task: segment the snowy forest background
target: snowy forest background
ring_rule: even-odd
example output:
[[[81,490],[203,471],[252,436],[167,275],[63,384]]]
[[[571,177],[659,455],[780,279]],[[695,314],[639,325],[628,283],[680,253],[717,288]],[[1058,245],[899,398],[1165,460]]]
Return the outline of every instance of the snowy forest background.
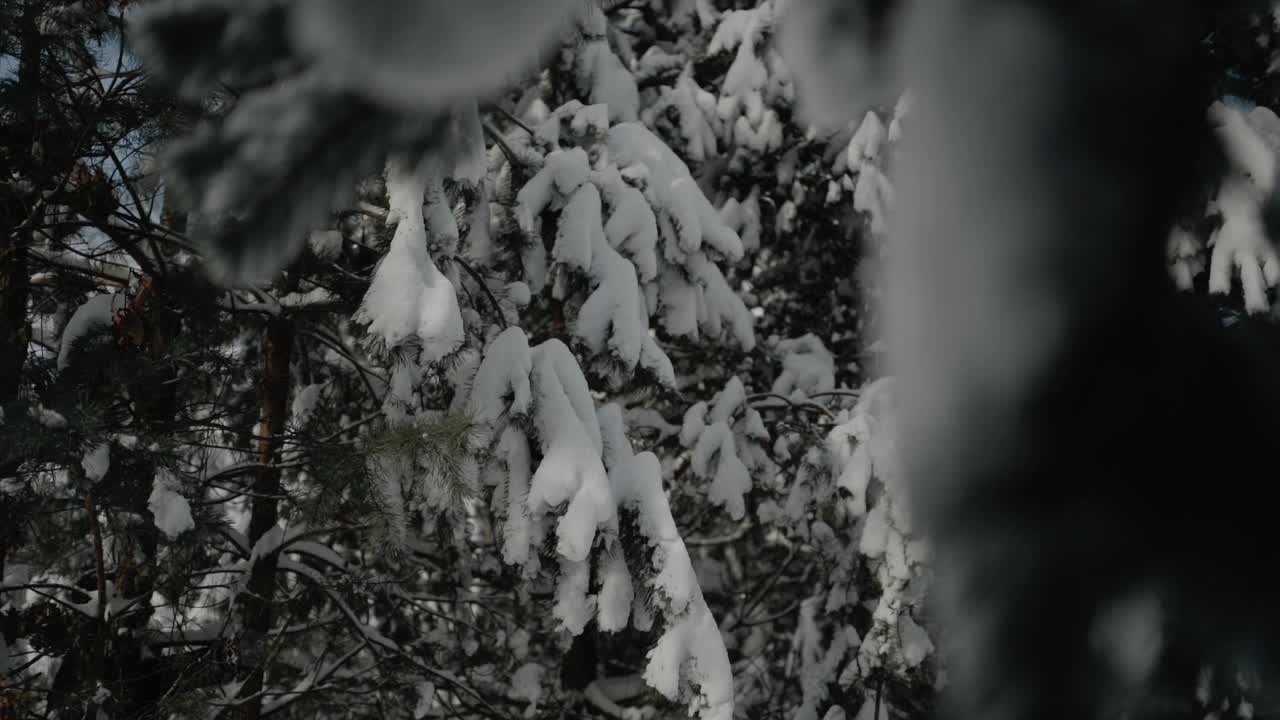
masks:
[[[877,88],[866,66],[885,4],[764,0],[551,0],[541,3],[364,0],[187,0],[154,4],[114,0],[5,0],[0,14],[0,718],[445,718],[674,717],[874,720],[925,717],[946,680],[945,633],[928,615],[929,549],[912,534],[893,455],[894,378],[882,376],[876,306],[897,143],[911,136],[910,90]],[[1260,231],[1256,173],[1244,166],[1170,242],[1169,269],[1186,291],[1219,295],[1224,313],[1269,315],[1280,262]],[[1230,142],[1267,148],[1241,157],[1274,158],[1280,147],[1274,16],[1238,14],[1206,40],[1222,102],[1211,107]],[[1209,674],[1185,696],[1200,715],[1253,717],[1248,679]]]

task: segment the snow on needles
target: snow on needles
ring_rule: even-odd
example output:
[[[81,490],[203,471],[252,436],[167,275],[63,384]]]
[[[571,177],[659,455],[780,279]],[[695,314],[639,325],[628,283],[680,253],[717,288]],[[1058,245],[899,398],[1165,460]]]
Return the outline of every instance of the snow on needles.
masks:
[[[645,369],[664,385],[674,385],[674,373],[670,361],[650,333],[647,308],[638,274],[652,280],[655,262],[651,243],[657,238],[651,214],[640,198],[624,185],[616,170],[592,173],[586,153],[580,148],[552,151],[542,170],[533,177],[517,195],[517,214],[522,230],[534,237],[538,232],[537,217],[552,204],[562,205],[552,257],[556,265],[590,277],[590,294],[581,306],[573,333],[596,357],[607,356],[618,367],[613,376],[618,383],[630,378],[639,367]],[[601,188],[613,202],[614,211],[606,223]],[[618,247],[632,254],[630,261],[619,252]]]
[[[148,499],[148,509],[153,513],[155,526],[170,540],[174,540],[184,532],[194,529],[195,525],[188,500],[179,493],[180,482],[166,470],[160,468],[153,479],[153,489]]]
[[[390,247],[378,267],[356,316],[356,320],[367,324],[370,335],[380,339],[389,350],[414,339],[421,344],[421,362],[430,363],[453,352],[463,341],[463,323],[453,284],[438,269],[427,252],[427,228],[423,210],[424,197],[441,182],[428,166],[410,170],[399,161],[388,164],[387,186],[390,209],[387,222],[396,226]]]
[[[728,720],[733,708],[732,671],[719,630],[706,605],[689,557],[667,503],[657,458],[648,452],[635,455],[627,439],[621,407],[612,404],[596,409],[586,381],[569,349],[555,339],[530,348],[522,330],[512,327],[494,338],[478,369],[467,401],[469,413],[481,423],[491,459],[485,475],[494,488],[493,510],[505,519],[503,555],[508,563],[521,565],[530,576],[539,571],[536,549],[543,543],[549,517],[559,510],[556,528],[559,573],[553,612],[566,630],[579,635],[594,614],[604,631],[622,630],[629,620],[642,630],[651,624],[650,608],[644,606],[617,540],[619,510],[633,513],[651,551],[652,573],[646,576],[667,629],[650,653],[644,680],[671,700],[680,698],[682,670],[697,688],[689,707],[705,718]],[[598,594],[591,594],[591,562],[597,563]],[[537,447],[542,460],[533,468],[531,447]]]
[[[587,578],[583,571],[599,526],[616,527],[616,514],[602,460],[600,430],[589,388],[574,357],[563,343],[552,339],[530,350],[522,330],[512,327],[497,337],[481,363],[468,404],[469,412],[483,428],[482,433],[488,441],[498,434],[498,443],[490,452],[506,471],[510,486],[495,498],[495,504],[506,497],[505,507],[494,508],[509,522],[504,535],[504,559],[524,564],[528,573],[536,573],[537,547],[542,543],[546,516],[555,508],[566,505],[556,525],[557,551],[563,560],[555,613],[565,628],[578,635],[589,619],[592,606],[587,597]],[[535,471],[531,469],[530,441],[537,445],[542,459]],[[523,428],[528,424],[532,438]]]
[[[740,261],[744,252],[741,239],[722,219],[712,204],[698,187],[684,162],[659,138],[641,124],[625,123],[611,128],[608,140],[609,150],[618,166],[635,178],[652,207],[662,243],[660,257],[666,262],[658,278],[655,299],[660,299],[666,329],[676,335],[696,335],[700,328],[713,338],[719,336],[722,326],[727,324],[739,345],[750,351],[755,345],[751,316],[742,301],[729,287],[721,271],[708,257],[708,249],[731,262]]]
[[[66,370],[73,362],[75,351],[95,334],[111,328],[115,312],[121,310],[125,303],[124,295],[117,293],[106,293],[92,296],[76,309],[67,323],[62,333],[57,361],[58,372]]]
[[[752,486],[751,471],[762,465],[768,456],[762,445],[768,442],[769,436],[757,411],[747,406],[746,391],[740,379],[733,376],[709,406],[705,401],[695,404],[686,413],[680,435],[681,443],[691,450],[690,468],[697,477],[711,480],[707,497],[714,503],[724,506],[734,520],[742,519],[745,514],[745,496]]]
[[[672,107],[678,112],[679,132],[685,142],[685,152],[690,159],[696,162],[703,162],[717,154],[718,136],[724,126],[717,111],[717,100],[715,96],[701,87],[693,77],[693,67],[685,67],[673,85],[662,88],[659,100],[645,110],[644,119],[646,125],[655,126],[660,122],[659,118]],[[646,53],[646,59],[652,53]]]
[[[516,191],[513,210],[494,205],[500,227],[512,222],[523,239],[518,249],[528,286],[537,294],[551,281],[553,294],[579,311],[571,318],[573,335],[592,356],[598,370],[618,384],[627,381],[641,368],[665,386],[675,383],[669,360],[653,338],[650,318],[661,317],[666,330],[676,335],[720,337],[726,330],[745,350],[754,347],[753,318],[743,302],[732,290],[714,258],[736,263],[744,254],[743,242],[697,185],[687,166],[660,138],[638,122],[610,125],[611,108],[570,101],[550,114],[535,130],[534,141],[545,154],[530,161],[538,171]],[[550,213],[556,224],[555,241],[547,258],[541,226]],[[734,219],[738,227],[750,228],[750,211]],[[511,137],[513,147],[523,140]]]
[[[697,690],[690,703],[690,712],[697,711],[704,720],[727,720],[732,717],[733,703],[732,669],[719,629],[704,600],[686,548],[671,513],[661,481],[661,470],[658,458],[648,451],[635,455],[625,435],[621,409],[615,404],[600,408],[599,417],[605,436],[606,457],[611,485],[619,507],[628,509],[636,514],[640,531],[653,549],[652,561],[655,574],[650,582],[656,591],[655,598],[668,623],[657,644],[648,653],[649,662],[644,673],[645,682],[671,700],[679,698],[681,669],[689,666],[689,676]]]
[[[835,360],[820,338],[810,333],[800,337],[779,341],[774,348],[775,354],[781,357],[783,369],[772,385],[771,392],[797,400],[802,400],[811,395],[832,390],[835,386]]]
[[[582,34],[582,45],[576,57],[576,70],[579,89],[594,104],[603,104],[607,106],[609,120],[617,122],[634,121],[638,119],[640,100],[635,78],[610,47],[606,33],[607,21],[601,8],[595,3],[590,3],[580,23]]]
[[[584,561],[591,547],[597,526],[615,522],[615,513],[603,464],[600,458],[600,431],[589,389],[573,356],[563,344],[555,340],[550,340],[533,350],[533,377],[535,416],[543,457],[531,481],[527,507],[534,516],[540,515],[563,503],[569,502],[557,526],[558,552],[572,562]]]
[[[664,239],[675,239],[674,247],[669,243],[665,250],[669,259],[679,259],[681,253],[694,253],[706,246],[732,261],[742,259],[743,251],[740,240],[735,233],[724,225],[714,207],[698,187],[687,166],[664,142],[645,127],[637,123],[623,123],[610,128],[608,146],[619,167],[639,166],[645,171],[647,196],[658,212],[659,227],[669,224],[670,233],[663,232]]]
[[[1246,115],[1217,101],[1210,107],[1209,114],[1230,161],[1232,171],[1223,182],[1214,205],[1222,216],[1222,223],[1210,238],[1209,245],[1213,248],[1210,261],[1209,289],[1212,293],[1230,293],[1234,274],[1239,277],[1247,310],[1252,313],[1264,312],[1270,308],[1266,290],[1280,284],[1280,257],[1273,242],[1267,237],[1262,218],[1262,206],[1268,194],[1274,190],[1276,178],[1277,129],[1279,122],[1274,113],[1265,108],[1257,108]]]
[[[81,464],[87,480],[91,483],[95,483],[104,478],[110,467],[110,445],[102,442],[86,452],[82,459]]]
[[[912,536],[896,446],[894,378],[881,378],[863,387],[857,405],[839,415],[840,423],[828,434],[827,447],[831,472],[839,486],[850,492],[845,504],[854,517],[863,518],[857,551],[867,559],[883,591],[872,613],[872,625],[858,648],[858,659],[847,667],[840,681],[868,677],[875,669],[889,665],[914,668],[936,649],[927,632],[910,614],[918,600],[910,593],[911,583],[928,557],[927,546]],[[883,489],[872,506],[867,490],[874,478]]]
[[[712,54],[724,51],[736,51],[723,83],[721,98],[717,104],[717,112],[722,122],[733,128],[733,142],[762,154],[776,150],[782,145],[783,125],[769,100],[792,97],[793,93],[790,77],[779,54],[765,41],[774,24],[774,10],[772,2],[765,2],[755,8],[725,12],[707,51]]]

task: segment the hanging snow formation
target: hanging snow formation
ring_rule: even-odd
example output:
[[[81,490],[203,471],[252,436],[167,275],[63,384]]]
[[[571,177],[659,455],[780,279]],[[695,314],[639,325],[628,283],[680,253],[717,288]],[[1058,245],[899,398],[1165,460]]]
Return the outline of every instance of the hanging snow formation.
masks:
[[[535,131],[536,146],[527,146],[538,171],[515,193],[514,209],[494,205],[498,226],[512,240],[528,285],[536,294],[551,281],[554,298],[570,301],[577,311],[571,328],[574,336],[617,384],[627,380],[641,368],[665,386],[675,383],[670,361],[654,341],[649,321],[660,316],[666,330],[674,335],[719,337],[726,331],[744,349],[754,348],[753,318],[740,297],[731,289],[717,262],[736,262],[744,256],[742,241],[698,187],[687,167],[664,142],[641,124],[629,122],[610,125],[606,106],[570,102],[551,113]],[[543,223],[549,212],[557,225],[549,254],[543,244]],[[504,156],[496,161],[500,178],[506,171],[510,160]]]
[[[453,285],[439,270],[427,252],[427,227],[423,209],[424,201],[430,191],[434,203],[430,207],[433,217],[438,210],[441,179],[430,163],[422,163],[416,168],[406,167],[403,161],[393,161],[388,167],[386,180],[390,207],[387,222],[396,226],[389,250],[379,264],[356,316],[357,321],[367,324],[370,335],[380,340],[387,349],[394,349],[412,341],[421,344],[420,363],[425,364],[436,361],[456,350],[463,338],[463,323]]]
[[[663,491],[659,463],[651,453],[634,454],[626,436],[621,408],[613,404],[597,409],[573,354],[556,339],[531,348],[522,330],[512,327],[494,338],[475,375],[467,410],[478,423],[491,459],[485,470],[486,482],[494,487],[493,511],[504,520],[503,557],[532,577],[542,570],[537,552],[554,522],[559,569],[554,614],[566,630],[579,635],[593,615],[605,631],[620,630],[630,622],[647,630],[657,610],[667,621],[666,631],[650,654],[645,680],[671,700],[681,697],[681,670],[692,666],[690,708],[709,720],[727,720],[732,714],[732,673],[719,630],[708,609]],[[644,606],[618,540],[619,511],[633,513],[651,552],[646,582],[653,588],[656,608]],[[590,587],[590,562],[598,564],[599,588]]]

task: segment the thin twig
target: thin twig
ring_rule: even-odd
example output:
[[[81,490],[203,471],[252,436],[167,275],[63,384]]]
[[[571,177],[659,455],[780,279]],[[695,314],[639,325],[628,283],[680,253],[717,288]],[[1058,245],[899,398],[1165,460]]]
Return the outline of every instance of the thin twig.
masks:
[[[511,165],[518,167],[525,167],[526,164],[516,155],[514,151],[499,131],[490,124],[484,123],[484,132],[500,149]]]
[[[495,109],[512,123],[523,130],[531,136],[535,135],[534,130],[521,120],[521,119],[505,108],[496,105],[494,109]]]
[[[745,607],[728,630],[741,624],[743,618],[749,616],[771,591],[782,577],[788,567],[798,555],[796,546],[792,546],[785,560],[764,586],[757,592],[755,596]]]
[[[480,287],[489,300],[492,305],[498,320],[499,324],[504,330],[508,328],[508,324],[501,307],[497,299],[489,288],[483,277],[469,264],[459,258],[456,257],[451,259],[470,275]]]
[[[734,542],[742,538],[746,533],[749,526],[745,523],[732,532],[724,536],[705,538],[688,538],[684,540],[684,544],[688,547],[700,547],[713,546],[727,544]]]

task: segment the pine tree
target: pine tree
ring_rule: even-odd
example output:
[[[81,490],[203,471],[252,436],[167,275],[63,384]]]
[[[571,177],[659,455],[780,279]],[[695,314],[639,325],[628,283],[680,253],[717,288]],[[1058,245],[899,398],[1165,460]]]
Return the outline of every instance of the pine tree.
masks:
[[[929,613],[930,551],[912,525],[897,454],[899,386],[879,368],[880,262],[894,250],[885,232],[896,206],[893,163],[914,125],[911,93],[885,85],[875,54],[892,16],[882,3],[689,0],[421,3],[284,0],[169,0],[147,4],[25,1],[0,9],[3,124],[0,196],[0,545],[0,695],[18,717],[554,717],[576,713],[632,718],[689,711],[701,717],[923,718],[946,674],[946,633]],[[1171,242],[1171,267],[1194,289],[1231,290],[1227,303],[1244,311],[1267,305],[1272,259],[1258,239],[1260,170],[1249,167]],[[1275,142],[1274,114],[1220,106],[1223,131],[1243,147]],[[1257,54],[1233,25],[1213,45],[1225,64],[1259,76]],[[867,71],[820,108],[814,88],[836,89],[845,58],[865,58]],[[1219,667],[1213,692],[1235,692]]]

